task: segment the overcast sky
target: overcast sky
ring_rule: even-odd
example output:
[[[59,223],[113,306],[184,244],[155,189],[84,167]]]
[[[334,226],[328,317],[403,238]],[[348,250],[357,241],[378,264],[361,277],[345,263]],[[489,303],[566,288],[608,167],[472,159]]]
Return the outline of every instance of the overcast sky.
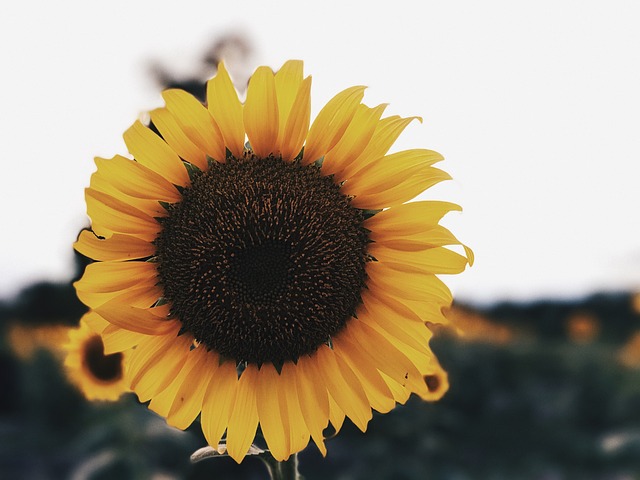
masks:
[[[386,114],[421,115],[425,123],[410,125],[397,148],[431,148],[446,156],[441,167],[453,175],[454,180],[428,191],[424,197],[459,202],[465,211],[448,216],[444,224],[476,251],[477,265],[463,274],[445,279],[459,299],[483,302],[586,295],[597,290],[640,289],[639,161],[640,149],[640,1],[419,1],[409,2],[289,1],[181,2],[112,0],[108,2],[44,1],[6,2],[0,9],[0,127],[2,225],[0,257],[0,298],[7,298],[34,280],[64,281],[72,272],[71,245],[79,229],[87,225],[83,192],[94,169],[93,157],[126,153],[121,133],[141,114],[162,104],[158,88],[149,73],[150,62],[159,62],[178,76],[188,76],[200,70],[202,56],[213,41],[230,31],[246,34],[255,48],[253,62],[278,68],[287,58],[305,59],[306,72],[313,75],[312,99],[314,113],[336,92],[355,84],[367,84],[366,104],[390,103]]]

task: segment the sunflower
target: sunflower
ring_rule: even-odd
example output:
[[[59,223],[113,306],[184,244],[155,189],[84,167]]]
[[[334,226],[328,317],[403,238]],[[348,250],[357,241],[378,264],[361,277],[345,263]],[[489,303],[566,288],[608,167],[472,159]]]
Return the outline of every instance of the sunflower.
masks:
[[[47,325],[31,326],[16,322],[8,328],[7,340],[14,354],[22,360],[30,360],[37,350],[45,349],[57,356],[62,353],[62,346],[68,341],[68,326],[62,325]]]
[[[95,328],[103,329],[105,321],[96,314],[89,312],[81,320],[79,326],[68,330],[68,343],[62,347],[65,353],[64,364],[68,379],[78,387],[88,400],[104,400],[115,401],[124,393],[129,391],[125,375],[125,362],[130,352],[121,352],[105,354],[102,338]]]
[[[434,151],[417,149],[388,153],[402,130],[416,118],[382,117],[386,105],[371,108],[362,103],[365,87],[355,85],[334,96],[310,123],[310,77],[304,77],[301,61],[287,61],[277,73],[260,66],[250,79],[244,104],[240,100],[224,64],[207,84],[206,106],[184,91],[173,89],[162,92],[167,106],[151,111],[149,128],[137,120],[123,135],[132,158],[96,159],[97,168],[86,191],[87,210],[93,226],[81,234],[74,248],[95,260],[75,285],[79,298],[106,322],[102,332],[107,354],[133,348],[127,376],[140,401],[167,419],[169,424],[184,430],[199,416],[206,441],[215,448],[225,434],[227,452],[240,463],[260,430],[272,455],[280,461],[305,448],[311,437],[323,455],[327,453],[322,432],[330,423],[337,432],[347,417],[364,432],[374,410],[385,413],[414,393],[431,401],[446,391],[446,377],[429,347],[430,323],[445,323],[441,310],[452,302],[451,292],[436,275],[459,273],[472,261],[472,252],[463,245],[458,252],[444,247],[461,243],[438,222],[447,213],[461,207],[442,201],[408,201],[450,175],[432,166],[443,157]]]

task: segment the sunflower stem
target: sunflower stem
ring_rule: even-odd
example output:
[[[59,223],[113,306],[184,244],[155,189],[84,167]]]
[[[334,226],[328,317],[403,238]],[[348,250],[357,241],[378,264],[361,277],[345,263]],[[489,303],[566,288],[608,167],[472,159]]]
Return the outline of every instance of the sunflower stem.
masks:
[[[297,453],[290,456],[288,460],[280,462],[275,459],[269,452],[266,452],[259,457],[265,464],[270,475],[271,480],[303,480],[303,478],[298,471],[298,462]]]

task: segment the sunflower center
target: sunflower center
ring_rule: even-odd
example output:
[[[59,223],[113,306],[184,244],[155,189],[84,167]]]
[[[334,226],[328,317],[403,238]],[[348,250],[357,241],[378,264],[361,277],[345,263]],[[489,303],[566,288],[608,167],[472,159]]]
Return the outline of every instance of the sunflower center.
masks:
[[[235,291],[246,298],[251,298],[258,302],[264,302],[275,301],[282,296],[287,286],[288,274],[290,266],[290,250],[285,243],[275,240],[268,240],[261,244],[249,246],[238,254],[231,266],[231,278]]]
[[[436,375],[426,375],[424,378],[428,389],[431,393],[437,391],[440,386],[441,383],[439,377]]]
[[[168,207],[168,216],[162,220],[163,228],[156,240],[159,277],[166,299],[170,302],[172,313],[197,340],[226,357],[239,362],[280,364],[311,353],[342,329],[355,310],[365,283],[367,232],[362,226],[363,216],[361,211],[353,207],[330,177],[323,176],[317,166],[304,166],[275,157],[259,158],[249,154],[239,159],[231,158],[225,163],[212,162],[207,172],[196,172],[189,187],[184,190],[182,201]]]
[[[85,365],[89,372],[97,379],[104,382],[111,382],[119,380],[123,376],[122,365],[122,354],[120,353],[105,355],[103,343],[99,336],[94,336],[87,340],[84,346],[84,353],[83,357]]]

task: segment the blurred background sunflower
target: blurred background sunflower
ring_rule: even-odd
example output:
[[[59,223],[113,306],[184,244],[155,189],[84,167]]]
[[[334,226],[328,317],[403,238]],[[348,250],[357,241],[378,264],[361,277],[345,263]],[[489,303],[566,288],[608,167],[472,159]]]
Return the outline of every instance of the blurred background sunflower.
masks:
[[[65,355],[64,361],[67,377],[83,394],[87,400],[96,400],[115,401],[124,393],[129,390],[125,375],[126,365],[130,351],[127,350],[110,354],[105,354],[103,340],[99,333],[104,321],[95,315],[89,313],[80,319],[79,327],[68,329],[67,341],[61,347]]]
[[[313,118],[334,93],[348,85],[368,84],[367,99],[373,106],[389,100],[389,114],[424,116],[424,125],[410,124],[399,141],[400,150],[423,144],[442,153],[453,180],[434,187],[421,200],[446,199],[464,206],[464,215],[449,214],[443,223],[474,248],[478,261],[465,275],[444,278],[456,300],[447,315],[453,327],[437,329],[431,345],[443,368],[424,379],[435,395],[449,384],[448,392],[436,403],[409,402],[385,415],[374,414],[365,435],[347,421],[339,435],[326,441],[328,457],[309,447],[299,457],[305,478],[634,478],[640,470],[640,300],[640,232],[635,224],[637,161],[640,64],[632,61],[640,36],[635,24],[640,8],[634,1],[515,4],[505,2],[440,4],[416,2],[394,6],[366,4],[367,21],[359,23],[365,4],[324,3],[301,8],[294,2],[252,2],[215,9],[203,1],[177,7],[144,1],[133,4],[116,1],[100,6],[73,2],[62,5],[12,4],[0,18],[5,67],[2,76],[2,167],[4,212],[0,288],[0,478],[263,478],[263,465],[250,457],[239,466],[229,458],[190,464],[189,455],[207,442],[197,425],[178,431],[128,393],[115,402],[90,402],[66,380],[61,349],[68,328],[76,328],[86,310],[71,288],[89,261],[69,247],[87,224],[82,193],[95,166],[90,159],[127,150],[120,133],[138,116],[146,124],[146,113],[160,105],[163,88],[182,88],[204,101],[206,84],[223,57],[243,100],[248,80],[257,65],[281,66],[287,58],[304,58],[306,70],[314,74]]]

